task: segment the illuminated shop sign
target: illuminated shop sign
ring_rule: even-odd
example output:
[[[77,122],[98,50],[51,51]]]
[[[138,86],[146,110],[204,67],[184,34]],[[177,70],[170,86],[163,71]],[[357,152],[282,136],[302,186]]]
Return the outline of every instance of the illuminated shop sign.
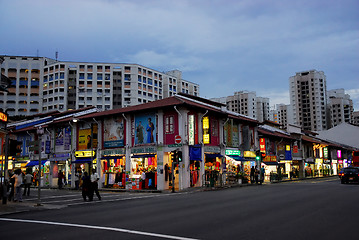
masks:
[[[326,147],[323,148],[324,158],[328,158],[328,148]]]
[[[337,157],[340,159],[342,157],[341,150],[337,150]]]
[[[265,139],[266,138],[260,138],[260,152],[266,152]]]
[[[0,121],[7,122],[8,118],[6,114],[1,112],[0,113]]]
[[[244,157],[252,158],[256,158],[256,153],[252,151],[244,151]]]
[[[189,115],[188,123],[189,137],[189,145],[194,145],[195,143],[195,120],[194,115]]]
[[[226,149],[225,152],[226,155],[236,155],[240,156],[241,152],[238,150],[236,150]]]
[[[203,143],[205,144],[209,144],[210,142],[209,126],[209,117],[204,117],[203,120]]]
[[[290,145],[286,145],[286,151],[290,151],[291,149]]]
[[[95,151],[76,151],[75,154],[76,157],[90,157],[95,156]]]

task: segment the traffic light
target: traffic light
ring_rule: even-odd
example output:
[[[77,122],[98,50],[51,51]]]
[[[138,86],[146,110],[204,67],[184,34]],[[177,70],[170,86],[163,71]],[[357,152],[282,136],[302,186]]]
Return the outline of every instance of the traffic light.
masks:
[[[20,156],[22,151],[22,142],[20,141],[15,140],[11,139],[9,139],[9,155],[12,156]]]
[[[266,156],[266,153],[265,152],[261,152],[261,157],[262,161]]]
[[[177,162],[182,162],[182,151],[178,151],[176,154]]]
[[[171,151],[171,158],[172,162],[177,162],[177,152],[175,151]]]

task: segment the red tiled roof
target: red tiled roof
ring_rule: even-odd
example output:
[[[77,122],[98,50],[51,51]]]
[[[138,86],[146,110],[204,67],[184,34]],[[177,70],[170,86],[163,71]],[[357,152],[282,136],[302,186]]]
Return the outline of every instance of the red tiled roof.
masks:
[[[296,139],[288,135],[282,134],[284,133],[274,132],[264,129],[260,128],[258,128],[258,133],[265,135],[268,135],[276,137],[290,139],[290,140],[294,140]]]
[[[321,144],[322,142],[322,141],[318,139],[314,139],[314,138],[308,136],[302,135],[302,140],[309,142]]]
[[[145,111],[162,108],[177,106],[185,106],[202,109],[214,112],[214,113],[223,115],[224,116],[229,116],[239,120],[253,123],[258,124],[258,121],[253,119],[242,116],[238,116],[221,110],[220,108],[204,103],[194,100],[189,99],[185,97],[177,96],[170,97],[159,100],[152,102],[142,104],[128,107],[124,108],[116,109],[105,111],[90,114],[79,117],[79,119],[94,118],[99,117],[97,118],[104,117],[110,115],[115,115],[124,113],[128,113],[141,111]]]

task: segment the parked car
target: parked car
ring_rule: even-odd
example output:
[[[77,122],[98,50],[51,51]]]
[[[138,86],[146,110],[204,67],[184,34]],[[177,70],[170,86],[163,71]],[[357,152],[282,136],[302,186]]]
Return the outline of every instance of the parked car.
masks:
[[[357,167],[347,167],[342,169],[341,173],[339,173],[339,178],[340,176],[341,182],[342,184],[352,182],[358,182],[359,184],[359,168]]]

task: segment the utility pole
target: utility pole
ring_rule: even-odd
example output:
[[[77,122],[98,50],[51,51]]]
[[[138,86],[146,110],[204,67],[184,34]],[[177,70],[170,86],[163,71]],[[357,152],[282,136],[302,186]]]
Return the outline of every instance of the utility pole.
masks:
[[[41,154],[42,136],[43,132],[44,134],[44,130],[41,126],[37,129],[38,139],[38,155],[39,153],[38,162],[39,166],[38,179],[38,193],[37,206],[41,206],[41,176],[42,168]]]

